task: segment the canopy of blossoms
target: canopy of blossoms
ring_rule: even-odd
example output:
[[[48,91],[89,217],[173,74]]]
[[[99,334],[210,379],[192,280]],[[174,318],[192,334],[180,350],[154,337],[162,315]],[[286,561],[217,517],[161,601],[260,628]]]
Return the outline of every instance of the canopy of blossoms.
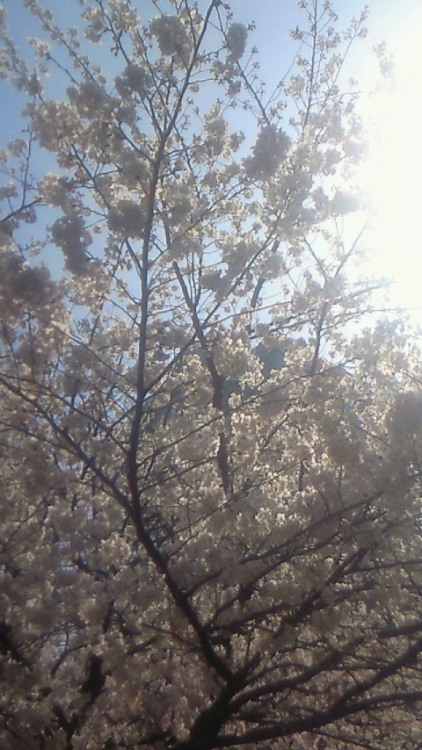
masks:
[[[23,121],[1,155],[3,173],[0,263],[0,435],[2,458],[0,517],[0,668],[5,689],[0,702],[0,745],[6,750],[211,750],[215,748],[346,750],[351,748],[411,750],[422,747],[420,718],[422,653],[420,464],[422,455],[422,401],[420,355],[404,320],[372,309],[370,294],[375,282],[359,278],[361,239],[348,244],[341,233],[343,218],[359,206],[350,181],[364,141],[355,108],[358,92],[341,83],[348,47],[365,34],[363,13],[344,30],[329,2],[300,0],[301,24],[291,34],[297,50],[293,65],[272,91],[260,81],[252,32],[223,2],[84,0],[74,3],[76,26],[61,29],[59,12],[42,0],[16,0],[16,7],[39,22],[39,38],[30,39],[30,53],[8,35],[4,10],[0,10],[3,73],[25,101]]]

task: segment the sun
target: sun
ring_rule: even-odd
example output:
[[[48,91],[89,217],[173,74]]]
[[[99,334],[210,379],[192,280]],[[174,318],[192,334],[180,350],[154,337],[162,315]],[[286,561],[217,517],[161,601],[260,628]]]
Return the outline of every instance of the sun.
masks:
[[[418,11],[393,35],[389,44],[394,60],[394,72],[391,84],[372,96],[363,113],[369,132],[368,156],[360,172],[360,181],[363,192],[368,196],[373,216],[366,243],[372,248],[370,265],[373,272],[391,280],[390,294],[394,305],[409,310],[414,321],[422,325],[422,198],[421,191],[422,169],[422,60],[421,47],[422,25],[422,10]]]

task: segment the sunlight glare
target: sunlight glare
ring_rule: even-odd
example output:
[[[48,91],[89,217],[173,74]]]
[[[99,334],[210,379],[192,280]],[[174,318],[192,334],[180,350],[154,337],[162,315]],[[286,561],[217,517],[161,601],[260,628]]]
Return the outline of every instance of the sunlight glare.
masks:
[[[368,234],[367,243],[371,250],[371,272],[393,281],[390,291],[393,303],[402,308],[410,309],[414,321],[422,324],[422,243],[421,230],[422,208],[421,195],[422,161],[422,57],[421,49],[422,12],[415,17],[410,17],[389,46],[394,56],[394,81],[390,86],[373,96],[363,117],[370,122],[370,137],[368,158],[362,170],[362,188],[367,195],[374,211],[372,227]]]

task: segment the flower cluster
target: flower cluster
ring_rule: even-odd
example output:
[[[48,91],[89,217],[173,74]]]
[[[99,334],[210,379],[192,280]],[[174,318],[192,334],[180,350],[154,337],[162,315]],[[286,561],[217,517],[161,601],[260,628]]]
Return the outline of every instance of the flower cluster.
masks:
[[[129,97],[133,94],[136,93],[142,97],[145,96],[146,91],[151,84],[151,78],[144,68],[134,63],[130,63],[124,70],[123,73],[115,78],[115,84],[117,92],[124,98]]]
[[[145,225],[145,212],[140,205],[129,199],[122,199],[110,208],[108,215],[108,227],[113,232],[124,238],[130,237],[139,238],[143,236]]]
[[[420,511],[422,450],[421,357],[400,320],[386,313],[374,324],[366,280],[347,268],[359,261],[357,246],[347,247],[337,218],[354,208],[353,189],[340,170],[357,160],[359,133],[353,114],[354,98],[339,90],[348,36],[337,34],[329,0],[309,14],[310,1],[300,0],[306,27],[293,33],[301,48],[286,79],[267,97],[253,56],[241,65],[251,28],[235,21],[227,2],[208,0],[202,17],[197,0],[79,0],[85,11],[72,28],[61,30],[46,0],[21,0],[22,12],[31,11],[52,47],[35,43],[35,77],[28,53],[22,62],[3,28],[5,73],[27,98],[28,139],[15,138],[0,155],[4,184],[0,191],[0,449],[0,672],[6,686],[0,702],[0,746],[6,750],[94,750],[119,747],[184,750],[282,747],[339,750],[352,746],[409,748],[421,747],[422,598]],[[109,40],[114,57],[100,69],[90,43]],[[64,252],[65,269],[52,258],[52,280],[44,264],[52,257],[53,243]],[[134,10],[144,4],[149,8],[142,26]],[[69,15],[78,0],[67,0]]]
[[[356,211],[360,205],[359,201],[356,197],[341,190],[337,190],[334,195],[329,204],[331,211],[333,215],[342,215]]]
[[[238,60],[244,55],[247,38],[247,28],[241,23],[234,22],[230,25],[226,35],[226,45],[229,52],[228,61],[233,62]]]
[[[282,161],[286,158],[291,142],[289,136],[284,132],[271,125],[266,125],[260,131],[253,149],[252,156],[248,157],[245,162],[245,166],[248,176],[254,179],[265,179],[274,175]]]
[[[64,208],[69,200],[71,186],[67,178],[53,173],[47,173],[38,183],[38,193],[42,201],[49,205]]]
[[[176,16],[172,16],[164,14],[152,19],[149,26],[150,32],[156,39],[160,50],[163,55],[171,55],[178,59],[186,65],[188,63],[191,52],[191,43],[185,28],[180,19]]]
[[[55,221],[51,227],[51,238],[56,245],[61,248],[65,256],[66,266],[72,272],[77,274],[85,271],[87,257],[86,250],[92,240],[90,233],[86,229],[82,217],[76,213],[68,213]]]
[[[98,84],[94,81],[88,80],[82,83],[77,87],[73,86],[68,88],[67,93],[70,101],[75,104],[78,114],[82,117],[94,117],[99,110],[103,110],[104,108],[113,106],[113,102],[108,96],[105,90]]]

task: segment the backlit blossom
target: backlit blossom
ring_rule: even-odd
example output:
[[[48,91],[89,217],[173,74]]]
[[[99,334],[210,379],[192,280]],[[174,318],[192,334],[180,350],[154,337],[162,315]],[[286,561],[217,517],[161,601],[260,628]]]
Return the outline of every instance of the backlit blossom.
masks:
[[[419,339],[402,316],[373,308],[356,245],[341,233],[339,217],[354,208],[351,167],[360,151],[355,96],[340,88],[349,40],[362,32],[357,18],[343,34],[328,1],[319,3],[317,15],[301,0],[301,27],[292,33],[300,46],[283,81],[266,89],[252,45],[246,66],[241,63],[252,27],[238,23],[227,2],[106,0],[66,0],[66,28],[50,0],[17,0],[23,28],[38,25],[45,42],[30,41],[36,57],[28,53],[21,33],[14,44],[2,26],[4,74],[26,100],[23,122],[16,122],[16,135],[0,154],[3,181],[0,192],[0,668],[4,688],[0,708],[0,746],[6,750],[118,750],[212,750],[217,747],[289,750],[337,750],[392,747],[409,750],[422,746],[421,538],[422,374]]]
[[[290,145],[290,139],[287,134],[271,125],[268,125],[260,130],[255,144],[253,148],[252,156],[246,160],[246,169],[247,173],[251,178],[258,179],[264,179],[272,176],[276,171],[279,165],[286,156]]]
[[[141,96],[145,96],[146,90],[151,84],[151,78],[144,69],[134,63],[128,65],[120,76],[116,76],[115,81],[116,89],[120,95],[125,97],[136,93]]]
[[[156,38],[162,55],[174,55],[179,58],[183,63],[187,64],[189,58],[191,46],[185,27],[177,16],[172,16],[164,14],[152,19],[149,26],[151,34]]]
[[[228,59],[231,61],[237,61],[243,56],[245,49],[247,38],[247,29],[243,24],[235,22],[230,25],[226,37],[226,45],[230,53]]]
[[[52,239],[62,250],[65,256],[66,265],[72,272],[79,273],[84,270],[86,261],[86,250],[91,241],[91,238],[84,225],[83,219],[77,213],[70,213],[61,217],[54,222],[51,228],[51,235]]]
[[[359,200],[352,195],[348,194],[341,190],[337,190],[334,196],[330,202],[330,208],[333,214],[337,215],[341,215],[349,213],[356,211],[359,207]]]
[[[110,210],[108,216],[108,225],[110,230],[117,233],[123,237],[142,237],[145,224],[145,213],[140,205],[128,199],[122,199],[115,204]]]
[[[43,179],[38,184],[38,191],[42,200],[51,205],[62,207],[67,203],[70,197],[70,192],[71,188],[66,179],[66,178],[60,176],[52,173],[47,173]]]

